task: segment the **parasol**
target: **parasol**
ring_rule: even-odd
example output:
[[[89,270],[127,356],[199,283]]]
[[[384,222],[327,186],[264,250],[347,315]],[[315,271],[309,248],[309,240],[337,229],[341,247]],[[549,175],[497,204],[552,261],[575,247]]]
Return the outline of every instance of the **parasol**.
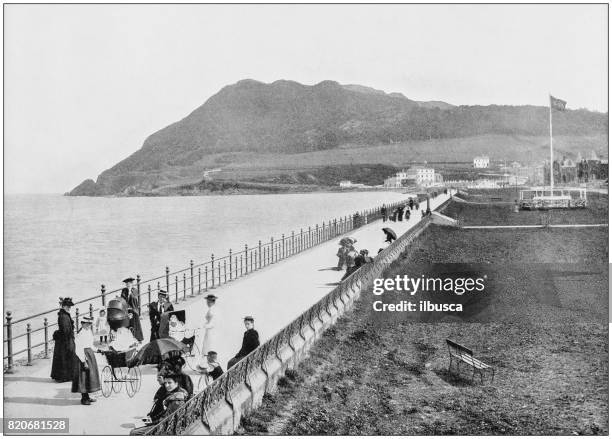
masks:
[[[171,338],[160,338],[152,341],[141,348],[136,357],[139,361],[140,364],[157,364],[170,357],[180,355],[181,352],[188,348],[182,343]]]
[[[397,239],[397,235],[396,234],[392,229],[388,228],[383,228],[382,231],[386,234],[387,238]]]
[[[351,237],[345,237],[340,240],[339,245],[343,245],[341,246],[347,245],[351,245],[357,242],[357,241],[355,238]]]

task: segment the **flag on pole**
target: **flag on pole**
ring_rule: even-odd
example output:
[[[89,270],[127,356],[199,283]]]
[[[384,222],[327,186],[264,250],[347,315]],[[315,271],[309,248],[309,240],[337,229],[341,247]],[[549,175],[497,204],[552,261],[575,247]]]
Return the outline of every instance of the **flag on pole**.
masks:
[[[565,111],[566,101],[556,98],[551,95],[550,96],[550,104],[552,109],[555,109],[561,111]]]

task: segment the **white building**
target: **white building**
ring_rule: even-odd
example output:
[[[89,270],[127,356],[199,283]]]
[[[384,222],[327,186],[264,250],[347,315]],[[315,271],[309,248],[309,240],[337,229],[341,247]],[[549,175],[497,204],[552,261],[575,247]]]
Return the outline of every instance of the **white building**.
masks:
[[[350,187],[352,186],[352,182],[349,180],[343,180],[339,182],[339,186],[344,188],[345,187]]]
[[[473,159],[473,164],[474,168],[488,168],[489,166],[489,157],[487,156],[478,156]]]
[[[407,170],[403,170],[384,180],[384,188],[399,188],[407,186],[411,184],[425,187],[434,185],[437,182],[441,182],[442,178],[440,174],[436,174],[433,168],[418,167]]]

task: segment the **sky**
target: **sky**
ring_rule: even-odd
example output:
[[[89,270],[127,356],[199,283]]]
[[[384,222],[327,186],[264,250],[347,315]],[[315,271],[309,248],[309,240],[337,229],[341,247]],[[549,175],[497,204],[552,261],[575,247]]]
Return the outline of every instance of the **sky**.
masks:
[[[139,149],[147,136],[187,115],[226,85],[248,78],[266,82],[285,79],[312,85],[324,80],[369,86],[389,92],[400,92],[412,100],[440,100],[459,105],[520,104],[547,105],[548,92],[567,101],[568,108],[585,108],[604,112],[608,110],[608,40],[607,5],[148,5],[4,5],[4,193],[64,193],[88,178],[96,179],[99,174]]]

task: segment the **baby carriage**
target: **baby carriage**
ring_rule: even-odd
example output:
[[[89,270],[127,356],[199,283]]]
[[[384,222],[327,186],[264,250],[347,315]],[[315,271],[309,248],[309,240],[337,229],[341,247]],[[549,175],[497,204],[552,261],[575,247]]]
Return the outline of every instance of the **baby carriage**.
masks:
[[[138,350],[136,349],[137,343],[132,343],[133,336],[127,327],[129,323],[127,303],[122,299],[114,299],[109,302],[107,312],[107,320],[111,329],[115,335],[114,339],[111,343],[109,351],[98,351],[105,356],[108,364],[102,369],[101,378],[102,393],[104,397],[109,397],[113,392],[120,393],[124,383],[126,392],[129,397],[133,397],[140,389],[141,385],[141,373],[136,355]]]
[[[184,354],[187,363],[193,370],[192,363],[194,358],[199,358],[199,352],[195,343],[196,336],[194,330],[187,328],[186,323],[186,314],[185,310],[181,310],[177,311],[174,311],[167,313],[168,323],[168,337],[172,338],[184,344],[186,347]]]

